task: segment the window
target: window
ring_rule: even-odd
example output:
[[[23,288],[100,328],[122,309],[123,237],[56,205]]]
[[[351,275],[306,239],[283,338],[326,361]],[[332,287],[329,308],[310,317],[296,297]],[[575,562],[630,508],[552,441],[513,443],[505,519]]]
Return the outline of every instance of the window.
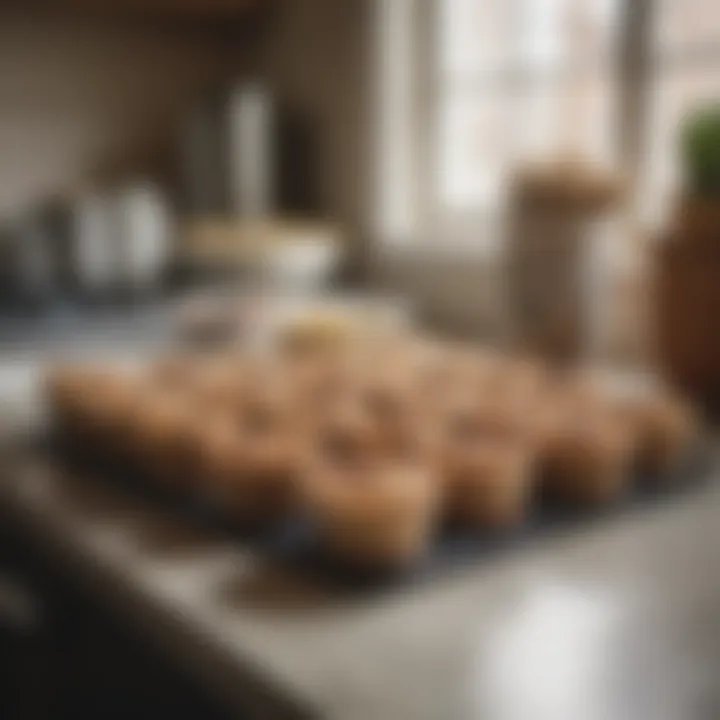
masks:
[[[613,53],[616,37],[618,3],[614,0],[443,0],[437,3],[439,38],[437,87],[438,137],[438,193],[441,206],[450,211],[481,207],[492,208],[502,202],[506,181],[516,163],[566,153],[580,153],[605,164],[614,160],[613,103],[615,98]]]
[[[404,72],[386,73],[397,85],[386,93],[396,112],[393,136],[383,145],[383,162],[394,169],[394,183],[380,177],[378,188],[387,202],[392,196],[404,210],[404,234],[416,236],[429,227],[434,237],[449,238],[448,228],[465,227],[464,220],[494,219],[502,213],[508,180],[519,163],[573,153],[627,173],[630,184],[631,228],[636,220],[653,229],[666,220],[679,183],[678,125],[689,110],[709,100],[720,100],[720,5],[717,0],[377,0],[387,9],[383,34],[387,43],[384,70],[402,60]],[[396,83],[402,74],[406,92],[402,93]]]
[[[645,224],[659,229],[669,218],[682,177],[677,138],[679,126],[687,114],[700,105],[720,101],[720,8],[716,0],[655,0],[651,57],[646,80],[648,84],[647,140],[643,152],[643,164],[639,190],[640,217]]]
[[[620,0],[377,0],[379,36],[378,63],[380,118],[379,162],[381,173],[377,185],[381,225],[385,235],[406,236],[439,224],[445,230],[459,219],[482,216],[491,220],[501,214],[507,181],[518,162],[573,152],[610,164],[615,156],[615,54]]]

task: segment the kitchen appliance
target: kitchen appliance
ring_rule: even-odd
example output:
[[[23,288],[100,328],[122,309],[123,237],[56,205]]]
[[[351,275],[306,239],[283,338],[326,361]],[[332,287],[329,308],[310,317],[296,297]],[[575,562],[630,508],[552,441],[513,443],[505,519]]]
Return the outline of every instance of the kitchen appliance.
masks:
[[[7,229],[4,240],[3,260],[7,265],[2,277],[7,281],[7,299],[11,308],[36,312],[45,310],[63,294],[65,282],[62,259],[64,254],[47,218],[38,214],[27,214],[12,222]]]
[[[233,89],[229,95],[226,112],[227,131],[229,208],[232,214],[244,217],[263,217],[272,212],[275,206],[273,169],[276,132],[274,103],[271,95],[259,84],[244,84]]]
[[[320,209],[318,170],[318,138],[315,123],[289,104],[280,101],[273,91],[261,81],[241,81],[219,96],[208,99],[189,114],[182,125],[180,138],[181,190],[181,210],[183,215],[192,217],[257,219],[286,213],[303,216],[318,216]]]
[[[118,266],[119,284],[133,295],[143,296],[153,292],[161,284],[170,254],[171,215],[163,194],[156,186],[147,182],[124,185],[112,197],[112,213],[116,240],[119,250],[119,261]]]
[[[276,140],[275,108],[271,93],[261,83],[239,83],[221,97],[212,99],[195,109],[185,121],[181,135],[182,209],[185,214],[196,216],[228,216],[258,217],[271,213],[275,205],[274,190],[273,156]]]
[[[112,296],[117,289],[118,281],[118,246],[112,212],[112,204],[107,195],[99,192],[87,192],[75,199],[71,206],[74,272],[77,281],[79,294],[83,297],[94,302],[103,301]]]

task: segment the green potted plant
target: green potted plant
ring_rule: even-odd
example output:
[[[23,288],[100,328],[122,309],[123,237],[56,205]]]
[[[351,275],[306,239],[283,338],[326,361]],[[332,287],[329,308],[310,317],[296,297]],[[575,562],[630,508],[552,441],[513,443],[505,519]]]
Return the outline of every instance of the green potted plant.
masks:
[[[679,143],[684,169],[684,187],[677,215],[663,243],[657,248],[654,298],[657,359],[672,383],[683,389],[705,406],[720,410],[720,343],[717,339],[717,325],[720,314],[720,102],[694,110],[680,127]]]

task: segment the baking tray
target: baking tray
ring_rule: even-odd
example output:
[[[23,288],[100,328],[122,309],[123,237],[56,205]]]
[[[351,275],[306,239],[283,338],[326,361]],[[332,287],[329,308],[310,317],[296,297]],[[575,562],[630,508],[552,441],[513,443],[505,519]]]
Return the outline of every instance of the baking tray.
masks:
[[[483,561],[503,553],[527,546],[545,537],[573,531],[675,501],[713,481],[716,462],[712,444],[708,438],[699,439],[680,468],[673,474],[662,478],[635,476],[622,497],[611,504],[596,509],[565,506],[537,497],[528,516],[521,526],[502,532],[460,530],[456,528],[440,528],[427,553],[411,565],[399,570],[377,572],[345,567],[324,553],[317,530],[307,518],[296,518],[273,527],[260,529],[240,525],[219,507],[196,495],[172,493],[137,472],[97,455],[88,454],[86,447],[80,451],[51,430],[45,430],[25,439],[33,453],[48,459],[61,471],[70,471],[77,476],[87,477],[88,483],[107,483],[135,496],[159,510],[179,518],[198,529],[222,533],[234,538],[276,563],[338,589],[356,593],[429,580],[460,566]]]

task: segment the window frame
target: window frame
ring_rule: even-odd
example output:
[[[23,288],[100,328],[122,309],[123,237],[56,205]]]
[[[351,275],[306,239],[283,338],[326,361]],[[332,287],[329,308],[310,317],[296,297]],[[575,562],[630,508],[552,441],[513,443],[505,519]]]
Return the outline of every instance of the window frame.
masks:
[[[413,187],[409,189],[407,201],[414,209],[409,227],[391,239],[396,244],[426,245],[451,249],[460,246],[469,246],[478,249],[495,249],[494,238],[499,236],[506,214],[504,207],[492,208],[476,207],[459,210],[443,206],[437,186],[438,171],[437,164],[442,75],[437,54],[437,11],[442,0],[404,0],[413,6],[413,26],[410,62],[412,69],[409,115],[414,119],[405,141],[413,158]],[[625,212],[631,225],[636,221],[636,193],[643,166],[643,133],[646,128],[652,78],[654,11],[658,0],[620,0],[617,46],[613,54],[612,79],[616,86],[616,98],[611,129],[613,145],[620,163],[619,169],[628,186],[632,188]],[[381,4],[396,0],[376,0]],[[382,189],[383,183],[380,177],[378,187]]]

